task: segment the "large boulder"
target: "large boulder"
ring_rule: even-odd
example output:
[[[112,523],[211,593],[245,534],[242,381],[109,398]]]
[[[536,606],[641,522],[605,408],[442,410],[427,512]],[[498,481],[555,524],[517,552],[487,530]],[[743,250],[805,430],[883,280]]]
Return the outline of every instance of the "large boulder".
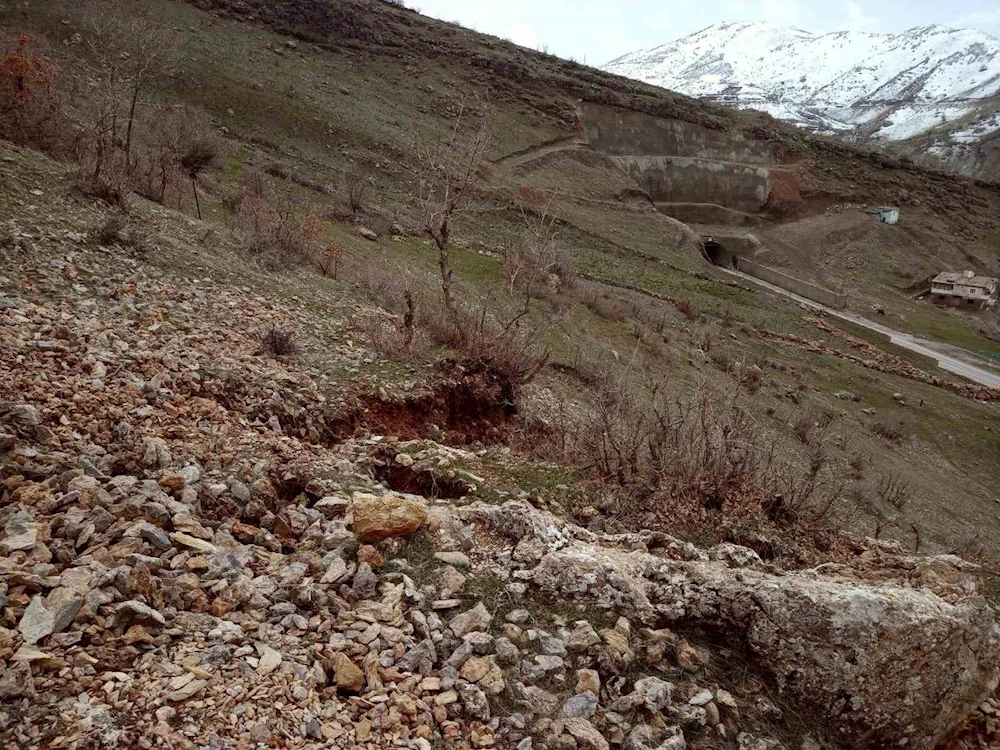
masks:
[[[354,534],[361,542],[377,542],[391,537],[412,535],[427,519],[427,510],[424,504],[416,500],[386,495],[378,496],[365,493],[355,493],[352,509]]]
[[[854,747],[899,746],[933,748],[946,737],[996,688],[1000,674],[1000,634],[993,609],[980,598],[949,603],[930,591],[889,584],[870,585],[806,573],[776,576],[750,571],[724,571],[707,564],[693,563],[676,566],[686,579],[691,613],[705,625],[714,624],[745,639],[758,664],[775,678],[780,688],[806,707],[836,722]]]
[[[561,601],[577,599],[656,627],[693,625],[713,630],[746,650],[749,659],[800,705],[842,729],[845,741],[854,747],[903,746],[918,750],[938,746],[997,686],[1000,676],[1000,633],[993,610],[982,598],[955,596],[951,602],[928,589],[905,586],[895,581],[867,581],[854,576],[802,571],[777,574],[750,568],[732,567],[734,555],[723,561],[686,561],[644,551],[639,538],[601,537],[551,520],[549,529],[537,537],[547,551],[535,567],[516,574],[548,597]],[[533,529],[544,528],[549,516],[522,503],[507,503],[502,512],[481,507],[465,509],[461,513],[520,546]]]

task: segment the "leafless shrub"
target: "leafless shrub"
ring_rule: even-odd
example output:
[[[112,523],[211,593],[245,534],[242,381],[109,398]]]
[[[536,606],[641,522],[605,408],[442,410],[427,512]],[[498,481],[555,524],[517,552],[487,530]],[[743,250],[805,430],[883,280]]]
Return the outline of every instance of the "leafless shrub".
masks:
[[[120,164],[106,165],[100,172],[94,172],[87,164],[77,170],[74,185],[76,191],[81,195],[99,200],[111,207],[127,213],[131,207],[131,180]]]
[[[122,240],[127,224],[125,217],[121,214],[116,212],[109,215],[97,230],[95,234],[95,239],[99,245],[106,246],[117,244]]]
[[[95,169],[99,174],[104,159],[117,153],[121,154],[126,169],[131,172],[135,165],[133,147],[137,141],[141,113],[156,81],[167,75],[174,67],[180,42],[176,32],[138,15],[122,12],[114,3],[93,0],[88,9],[89,26],[86,37],[89,50],[97,71],[96,102],[96,117],[94,121],[94,158],[97,162]]]
[[[616,322],[623,322],[627,316],[621,301],[604,294],[595,294],[589,295],[584,295],[583,300],[584,304],[597,315],[605,320]]]
[[[531,381],[549,361],[549,351],[541,342],[541,329],[535,325],[524,311],[506,314],[490,305],[488,300],[483,299],[475,306],[457,308],[453,319],[445,310],[431,311],[424,324],[434,340],[457,350],[466,366],[483,371],[497,380],[507,399],[513,402],[519,389]],[[462,335],[457,334],[452,321],[461,324]]]
[[[116,245],[120,247],[131,249],[136,256],[143,257],[148,256],[149,244],[147,231],[138,225],[129,225],[124,215],[118,211],[109,215],[106,219],[97,229],[94,234],[94,239],[99,246],[107,246]]]
[[[751,394],[755,394],[759,391],[762,384],[762,378],[763,374],[761,368],[755,365],[745,366],[740,369],[739,376],[740,384]]]
[[[896,422],[885,416],[883,416],[871,424],[872,431],[881,438],[891,443],[899,444],[903,436],[903,432],[904,426],[902,422]]]
[[[898,526],[898,519],[880,514],[876,514],[874,530],[874,538],[879,540],[887,530],[894,528]]]
[[[902,513],[908,505],[911,495],[909,483],[897,475],[890,473],[881,478],[877,490],[878,498],[884,503],[894,508],[899,512]]]
[[[418,276],[412,271],[382,256],[362,263],[345,264],[352,280],[370,293],[375,301],[385,309],[355,315],[352,319],[352,326],[375,348],[391,357],[406,359],[427,354],[431,344],[431,337],[418,318],[418,313],[423,317],[435,315],[426,308],[432,307],[433,301],[419,291],[427,285],[427,280]]]
[[[214,163],[218,155],[218,148],[215,139],[205,134],[201,134],[197,137],[190,139],[180,151],[178,161],[179,165],[191,182],[198,218],[202,219],[201,208],[197,188],[197,181],[200,175]]]
[[[859,480],[863,478],[864,466],[866,459],[861,453],[854,453],[850,458],[848,462],[850,473],[850,479]]]
[[[449,313],[440,297],[420,293],[427,285],[427,280],[383,257],[363,264],[351,264],[351,277],[368,291],[391,315],[378,321],[359,321],[359,325],[371,343],[392,356],[420,356],[427,353],[427,344],[432,343],[448,347],[467,370],[486,374],[499,385],[504,399],[515,402],[519,389],[533,379],[548,362],[548,351],[542,342],[543,328],[535,324],[528,315],[490,298],[479,298],[475,304],[458,303],[453,313]],[[458,335],[456,326],[461,329],[463,335]]]
[[[567,249],[560,241],[559,220],[552,208],[557,193],[545,194],[523,185],[514,199],[522,218],[520,233],[502,245],[502,265],[507,292],[512,296],[519,290],[523,295],[523,307],[527,310],[532,296],[551,298],[575,286],[576,274]]]
[[[294,331],[290,329],[284,329],[273,326],[264,331],[261,341],[263,351],[276,357],[294,356],[299,350],[298,344],[296,343]]]
[[[221,147],[208,119],[202,112],[189,106],[162,105],[151,109],[152,114],[132,149],[131,175],[136,192],[153,201],[182,208],[188,205],[185,182],[189,182],[197,215],[201,219],[201,208],[197,188],[197,180],[216,161]]]
[[[78,145],[79,129],[69,114],[67,105],[66,84],[57,65],[39,50],[40,45],[23,35],[14,47],[14,43],[0,35],[0,98],[0,137],[26,147],[38,149],[57,157],[73,156]]]
[[[429,344],[426,334],[415,326],[416,304],[415,295],[407,291],[407,297],[410,307],[404,315],[387,314],[380,311],[371,311],[365,314],[358,314],[352,317],[351,324],[370,345],[384,354],[397,359],[408,359],[425,353]]]
[[[149,234],[145,229],[139,226],[133,225],[128,230],[124,239],[124,245],[132,250],[133,254],[140,258],[146,258],[149,253]]]
[[[690,321],[695,320],[700,316],[695,305],[690,299],[678,299],[675,303],[676,309]]]
[[[727,373],[731,372],[733,364],[728,354],[724,351],[719,350],[710,353],[709,357],[715,367],[722,372]]]
[[[914,545],[918,548],[921,543],[920,530],[914,522],[905,520],[905,512],[911,496],[911,492],[908,482],[894,474],[890,473],[879,478],[877,486],[867,481],[852,491],[858,496],[859,505],[867,505],[874,516],[874,535],[877,540],[886,532],[893,529],[901,529],[905,523],[914,536]]]
[[[344,174],[343,186],[342,190],[352,214],[364,213],[365,207],[368,201],[368,195],[370,191],[370,184],[368,178],[359,172],[350,171]]]
[[[338,280],[340,266],[343,261],[344,255],[342,245],[336,240],[332,240],[324,253],[318,263],[319,270],[324,277],[328,276],[332,274],[334,281]]]
[[[279,268],[311,261],[318,251],[322,232],[322,222],[307,209],[282,196],[276,195],[264,177],[259,172],[251,172],[241,176],[229,204],[236,217],[238,225],[248,241],[250,251],[268,263]]]
[[[817,426],[812,416],[805,414],[800,414],[792,423],[792,433],[798,441],[804,445],[808,445],[816,439]]]
[[[819,440],[806,447],[810,465],[804,472],[790,463],[776,464],[774,443],[766,438],[750,414],[738,406],[735,398],[726,398],[704,387],[688,400],[668,400],[664,382],[648,383],[639,391],[606,366],[587,378],[593,390],[593,408],[582,423],[570,423],[558,442],[579,464],[593,472],[600,480],[625,488],[631,504],[626,512],[661,515],[669,526],[695,531],[716,524],[743,524],[749,519],[757,519],[783,527],[821,524],[833,512],[842,496],[840,486],[830,486],[824,478],[826,451]]]

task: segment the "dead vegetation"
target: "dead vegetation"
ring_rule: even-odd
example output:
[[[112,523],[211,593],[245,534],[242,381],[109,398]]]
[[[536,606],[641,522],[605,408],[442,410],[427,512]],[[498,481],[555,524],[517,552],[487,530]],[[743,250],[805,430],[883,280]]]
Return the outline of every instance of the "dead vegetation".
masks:
[[[455,336],[461,339],[466,335],[458,320],[458,312],[452,291],[453,277],[450,254],[453,223],[458,216],[472,209],[475,204],[474,184],[492,139],[491,112],[487,106],[481,106],[477,121],[467,133],[463,131],[466,118],[473,115],[464,98],[460,103],[457,117],[448,138],[435,147],[423,149],[420,154],[421,168],[420,200],[423,231],[431,238],[437,247],[441,294],[445,311],[451,320]]]
[[[265,331],[261,338],[261,346],[263,351],[275,357],[290,357],[294,356],[299,352],[299,348],[294,331],[290,329],[281,328],[272,326]]]
[[[419,275],[383,258],[372,262],[351,265],[351,278],[365,288],[386,311],[355,316],[352,322],[369,343],[390,356],[406,359],[426,359],[432,356],[434,347],[446,346],[456,361],[471,370],[484,372],[501,385],[503,399],[513,405],[520,388],[535,378],[548,361],[549,352],[542,342],[544,325],[537,322],[523,309],[518,309],[494,297],[480,296],[462,298],[453,293],[451,312],[446,308],[442,297],[432,292],[428,277]]]
[[[149,237],[147,231],[137,223],[130,223],[126,215],[120,211],[115,211],[110,213],[103,223],[95,231],[93,237],[97,244],[101,246],[116,246],[131,250],[134,256],[145,258],[149,251]]]
[[[369,199],[369,195],[371,187],[369,180],[365,175],[355,171],[350,171],[344,174],[342,192],[353,215],[354,214],[364,213],[366,207]]]
[[[72,127],[67,108],[67,84],[56,64],[40,51],[29,36],[24,35],[17,41],[17,46],[0,59],[0,137],[20,145],[44,151],[53,155],[64,157],[72,155],[77,147],[76,131]]]
[[[902,421],[894,420],[886,416],[882,416],[871,424],[871,428],[872,432],[884,440],[888,442],[896,445],[900,444],[904,433],[904,425]]]
[[[699,313],[694,303],[689,299],[678,299],[675,303],[676,309],[690,321],[698,320]]]
[[[669,398],[665,380],[636,385],[627,373],[607,367],[593,369],[586,378],[593,395],[593,406],[584,418],[560,425],[555,440],[567,459],[582,466],[598,485],[614,489],[616,515],[623,526],[661,527],[674,533],[724,535],[727,529],[763,526],[775,531],[828,528],[844,498],[840,487],[828,476],[826,448],[820,435],[810,433],[802,459],[779,460],[776,441],[767,434],[733,394],[724,395],[704,386],[685,397]]]
[[[157,85],[173,71],[179,55],[179,38],[173,30],[122,12],[109,3],[97,2],[90,7],[89,22],[82,39],[88,53],[86,63],[66,69],[41,52],[26,35],[0,62],[0,137],[77,163],[77,191],[125,212],[129,209],[129,194],[133,192],[164,205],[181,208],[193,205],[200,217],[196,180],[215,159],[220,147],[207,116],[189,105],[167,102],[153,96]],[[192,202],[181,184],[190,181]]]
[[[257,171],[248,171],[241,174],[232,196],[227,202],[227,209],[235,219],[236,225],[245,238],[250,252],[268,266],[277,269],[313,262],[320,251],[323,229],[321,220],[306,207],[287,197],[277,194],[263,174]]]

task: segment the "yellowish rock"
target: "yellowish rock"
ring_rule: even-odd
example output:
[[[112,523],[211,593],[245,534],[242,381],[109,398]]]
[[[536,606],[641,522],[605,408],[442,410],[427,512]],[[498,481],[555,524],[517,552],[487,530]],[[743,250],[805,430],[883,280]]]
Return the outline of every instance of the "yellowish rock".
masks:
[[[427,521],[427,509],[423,503],[411,499],[388,496],[377,496],[365,493],[355,493],[353,507],[353,525],[355,536],[363,542],[376,542],[392,537],[410,536]]]

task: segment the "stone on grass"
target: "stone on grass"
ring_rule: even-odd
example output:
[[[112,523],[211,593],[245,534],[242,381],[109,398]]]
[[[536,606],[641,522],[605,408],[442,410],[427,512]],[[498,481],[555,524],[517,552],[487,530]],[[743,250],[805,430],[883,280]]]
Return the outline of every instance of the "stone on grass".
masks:
[[[492,616],[481,601],[475,607],[452,618],[449,624],[453,632],[460,637],[474,631],[478,631],[487,630],[492,620]]]

